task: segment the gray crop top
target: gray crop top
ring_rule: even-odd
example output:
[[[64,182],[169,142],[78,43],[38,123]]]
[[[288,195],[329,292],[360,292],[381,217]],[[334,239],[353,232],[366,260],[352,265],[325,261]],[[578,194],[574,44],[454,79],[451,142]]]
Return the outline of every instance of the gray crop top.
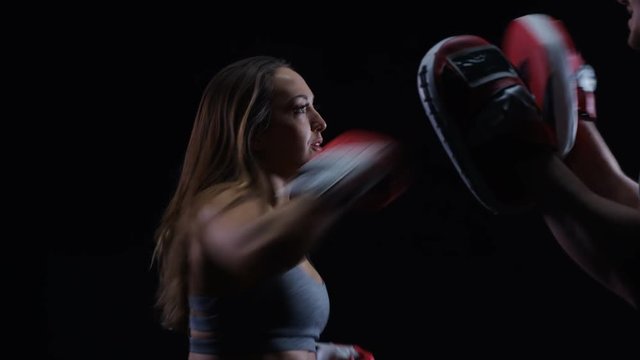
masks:
[[[295,350],[315,351],[317,341],[328,320],[329,312],[329,299],[325,285],[319,283],[304,271],[299,265],[284,273],[270,278],[253,288],[236,295],[216,298],[193,296],[189,296],[190,316],[190,329],[213,333],[213,338],[201,339],[190,337],[190,352],[221,355],[227,354],[260,353]]]

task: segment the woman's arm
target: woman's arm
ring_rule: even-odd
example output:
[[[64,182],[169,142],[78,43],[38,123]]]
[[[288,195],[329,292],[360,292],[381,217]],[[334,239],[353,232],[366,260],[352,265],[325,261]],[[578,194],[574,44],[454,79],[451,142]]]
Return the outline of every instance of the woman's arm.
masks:
[[[225,201],[223,196],[218,196],[218,203],[206,208],[199,213],[195,235],[210,260],[232,279],[232,283],[248,284],[261,278],[287,269],[296,265],[326,231],[346,211],[351,208],[377,184],[393,171],[398,150],[396,142],[387,137],[360,131],[356,131],[343,134],[335,139],[320,153],[302,167],[297,175],[283,190],[283,197],[293,196],[293,199],[272,209],[257,197],[246,197],[239,201],[240,197],[227,193]]]
[[[193,232],[197,239],[198,243],[210,262],[221,271],[223,278],[242,287],[251,285],[260,279],[285,270],[296,265],[326,231],[341,215],[347,209],[331,206],[321,199],[302,196],[271,210],[259,198],[250,198],[218,212],[215,205],[200,211],[198,223]]]

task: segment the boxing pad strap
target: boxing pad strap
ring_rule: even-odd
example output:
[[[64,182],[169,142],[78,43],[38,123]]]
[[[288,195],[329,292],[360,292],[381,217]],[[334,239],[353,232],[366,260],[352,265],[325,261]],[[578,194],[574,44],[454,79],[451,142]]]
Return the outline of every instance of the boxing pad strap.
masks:
[[[578,92],[577,96],[578,104],[578,116],[580,120],[589,121],[595,121],[597,117],[595,99],[595,93],[597,82],[595,71],[590,65],[586,64],[580,66],[576,73],[577,87]]]

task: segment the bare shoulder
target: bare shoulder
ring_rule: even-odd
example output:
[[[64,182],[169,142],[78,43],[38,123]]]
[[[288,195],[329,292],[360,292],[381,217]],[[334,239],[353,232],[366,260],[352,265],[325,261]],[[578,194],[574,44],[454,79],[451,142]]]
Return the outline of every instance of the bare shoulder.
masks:
[[[229,188],[215,192],[211,191],[205,191],[199,195],[194,202],[191,214],[192,225],[197,226],[205,226],[213,221],[217,222],[225,218],[235,217],[239,214],[246,214],[248,218],[257,216],[266,211],[267,209],[266,205],[260,197],[247,190],[235,188]]]
[[[189,257],[189,266],[191,273],[191,286],[198,291],[223,291],[229,287],[236,287],[239,282],[245,281],[247,268],[245,258],[246,253],[242,245],[242,234],[244,229],[251,227],[252,222],[267,210],[263,200],[257,195],[248,190],[231,187],[221,189],[211,189],[203,191],[195,198],[190,207],[189,212],[184,214],[182,226],[185,232]]]
[[[191,238],[210,247],[228,246],[230,239],[235,239],[235,235],[251,224],[256,219],[268,212],[270,208],[262,198],[249,190],[233,188],[229,188],[219,191],[203,191],[194,202],[190,214],[187,218],[185,225],[189,227]]]

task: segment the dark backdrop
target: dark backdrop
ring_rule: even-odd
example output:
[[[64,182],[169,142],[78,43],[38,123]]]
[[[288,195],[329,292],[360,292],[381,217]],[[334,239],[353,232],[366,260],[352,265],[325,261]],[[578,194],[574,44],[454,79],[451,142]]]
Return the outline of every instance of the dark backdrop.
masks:
[[[331,298],[331,318],[322,340],[358,344],[373,351],[378,359],[463,357],[518,358],[531,354],[551,357],[599,352],[638,352],[640,340],[639,313],[592,280],[565,255],[536,213],[492,217],[475,202],[449,163],[424,114],[416,89],[416,67],[427,49],[446,36],[471,33],[500,44],[503,28],[512,17],[543,11],[564,20],[585,58],[596,68],[599,81],[598,96],[599,128],[626,173],[635,178],[640,171],[638,89],[640,82],[640,57],[626,46],[626,12],[612,1],[484,1],[426,2],[420,5],[370,6],[351,9],[296,6],[263,10],[247,4],[240,9],[164,8],[88,10],[67,20],[47,19],[53,24],[39,34],[37,52],[45,59],[37,69],[48,75],[31,88],[30,94],[52,100],[43,134],[52,145],[43,153],[45,170],[55,174],[47,241],[40,309],[47,319],[42,338],[50,359],[102,358],[185,359],[185,338],[159,329],[152,307],[157,275],[150,265],[153,231],[174,188],[200,94],[210,77],[223,66],[244,56],[264,54],[286,57],[307,80],[329,125],[325,138],[329,140],[346,129],[358,127],[391,133],[406,143],[417,170],[417,183],[394,204],[379,213],[352,213],[340,222],[310,256],[326,281]]]

